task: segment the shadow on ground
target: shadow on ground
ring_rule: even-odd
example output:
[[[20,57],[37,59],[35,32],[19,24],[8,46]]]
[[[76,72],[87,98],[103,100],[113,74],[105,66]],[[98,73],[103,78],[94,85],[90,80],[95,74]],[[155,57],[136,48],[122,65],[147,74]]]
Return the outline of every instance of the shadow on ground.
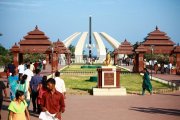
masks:
[[[148,113],[155,114],[153,113],[160,114],[164,114],[169,115],[180,116],[180,109],[169,109],[161,108],[147,107],[149,108],[141,107],[131,107],[130,110],[134,110],[135,111]]]

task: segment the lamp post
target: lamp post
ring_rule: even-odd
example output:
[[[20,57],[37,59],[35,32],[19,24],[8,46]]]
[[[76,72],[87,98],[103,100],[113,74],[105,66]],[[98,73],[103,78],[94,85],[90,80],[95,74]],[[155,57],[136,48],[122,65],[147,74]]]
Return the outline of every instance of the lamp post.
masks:
[[[152,57],[154,49],[154,45],[151,45],[151,81],[152,79],[152,71],[153,67],[152,62]]]
[[[53,46],[51,46],[52,56],[52,61],[51,59],[52,64],[51,62],[52,69],[51,71],[52,75],[52,79],[53,77],[53,56],[54,50]]]

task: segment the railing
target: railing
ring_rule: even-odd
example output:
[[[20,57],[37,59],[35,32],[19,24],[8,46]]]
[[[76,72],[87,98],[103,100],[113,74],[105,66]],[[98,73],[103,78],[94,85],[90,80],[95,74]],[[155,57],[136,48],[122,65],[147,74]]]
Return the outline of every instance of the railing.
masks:
[[[67,75],[65,74],[70,75],[96,75],[97,73],[97,71],[91,71],[87,70],[89,71],[85,70],[62,70],[61,73]],[[134,73],[127,71],[121,71],[120,74],[134,74]]]

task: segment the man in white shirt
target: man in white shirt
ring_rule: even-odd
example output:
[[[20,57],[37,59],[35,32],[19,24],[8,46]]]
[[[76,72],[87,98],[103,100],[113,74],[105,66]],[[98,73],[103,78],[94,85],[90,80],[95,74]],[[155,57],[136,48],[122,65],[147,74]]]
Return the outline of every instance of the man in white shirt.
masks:
[[[60,72],[58,71],[56,71],[55,76],[55,78],[54,78],[56,82],[55,86],[56,90],[63,94],[65,99],[66,90],[64,80],[60,78]]]
[[[26,91],[28,92],[25,93],[26,95],[25,94],[27,102],[29,108],[30,102],[30,83],[31,79],[34,74],[33,73],[30,69],[30,65],[28,63],[27,68],[24,72],[24,74],[28,75],[27,76],[26,83]]]
[[[20,81],[22,75],[23,75],[25,68],[24,64],[22,63],[21,62],[19,66],[18,64],[18,68],[19,78]]]
[[[43,70],[47,69],[46,68],[46,60],[44,58],[43,63]]]
[[[35,68],[33,63],[31,61],[30,64],[30,69],[33,73],[35,69]]]

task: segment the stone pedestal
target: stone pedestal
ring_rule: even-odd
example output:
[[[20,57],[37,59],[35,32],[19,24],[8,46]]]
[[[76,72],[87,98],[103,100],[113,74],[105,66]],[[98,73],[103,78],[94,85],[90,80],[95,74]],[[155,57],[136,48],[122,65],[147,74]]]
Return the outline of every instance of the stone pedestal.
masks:
[[[126,88],[120,87],[122,88],[93,88],[93,95],[96,96],[121,96],[126,95]]]
[[[121,88],[120,85],[120,69],[116,69],[116,67],[101,66],[103,67],[97,69],[98,73],[98,83],[97,87],[99,88],[93,88],[93,95],[98,96],[115,96],[126,95],[126,90],[125,88]]]

